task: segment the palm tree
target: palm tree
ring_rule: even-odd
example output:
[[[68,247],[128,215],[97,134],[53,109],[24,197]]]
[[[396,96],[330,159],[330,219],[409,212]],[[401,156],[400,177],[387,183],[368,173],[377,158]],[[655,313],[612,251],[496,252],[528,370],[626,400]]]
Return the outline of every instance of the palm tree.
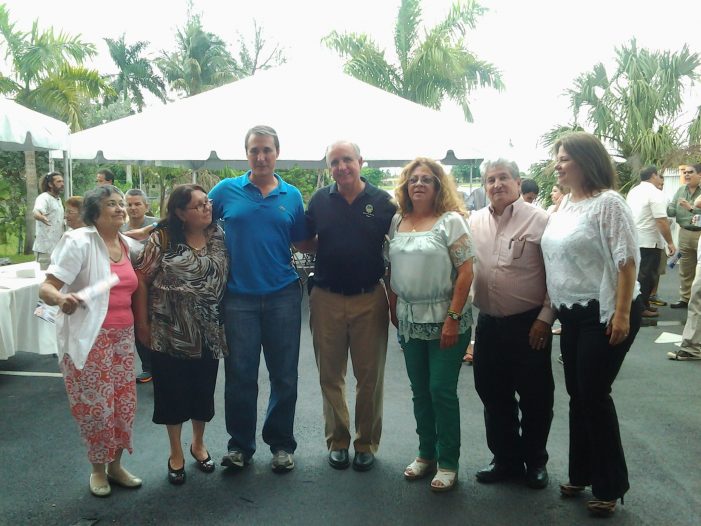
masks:
[[[465,36],[468,29],[475,29],[477,18],[486,11],[475,0],[468,0],[455,3],[442,22],[432,28],[425,30],[423,40],[419,36],[421,21],[420,0],[402,0],[396,21],[394,41],[398,64],[389,63],[384,52],[370,36],[364,34],[332,32],[321,40],[326,46],[337,51],[341,56],[348,59],[345,65],[345,71],[356,78],[412,101],[438,110],[446,97],[460,104],[466,121],[472,121],[467,95],[477,87],[491,87],[501,90],[503,86],[500,73],[494,65],[478,59],[466,46]]]
[[[701,107],[690,127],[685,131],[676,123],[683,109],[683,95],[685,88],[699,78],[697,71],[701,63],[701,59],[697,53],[691,53],[686,45],[679,52],[653,51],[638,47],[636,40],[632,40],[616,50],[616,68],[610,75],[600,62],[590,71],[582,74],[575,81],[574,87],[567,91],[576,124],[582,117],[587,124],[593,128],[593,133],[610,146],[614,155],[624,161],[619,167],[619,173],[623,187],[629,186],[632,181],[631,175],[647,164],[655,164],[661,167],[668,165],[669,156],[686,142],[686,138],[694,139],[694,133],[700,133]]]
[[[215,34],[204,31],[199,15],[189,12],[185,27],[178,30],[176,34],[177,48],[174,52],[163,51],[161,56],[156,61],[157,65],[173,89],[189,96],[206,91],[214,87],[220,86],[235,79],[234,70],[234,61],[223,40]]]
[[[69,123],[74,131],[82,128],[81,100],[93,98],[101,94],[112,93],[112,89],[101,77],[97,71],[88,69],[82,66],[83,61],[96,53],[94,45],[81,40],[79,36],[71,36],[63,32],[56,34],[52,28],[41,31],[36,20],[30,32],[19,31],[10,20],[8,10],[0,3],[0,44],[4,41],[5,55],[11,66],[11,75],[0,77],[0,92],[14,97],[16,102]],[[38,193],[35,152],[25,152],[25,163],[27,198],[25,253],[30,253],[34,236],[34,222],[31,212],[33,203]]]
[[[138,112],[142,111],[144,104],[143,89],[147,90],[162,101],[166,103],[165,86],[163,79],[153,72],[152,61],[141,55],[150,43],[143,41],[138,41],[133,44],[126,44],[124,34],[117,40],[108,38],[104,39],[107,44],[111,58],[120,71],[111,77],[113,87],[121,101],[133,100]]]

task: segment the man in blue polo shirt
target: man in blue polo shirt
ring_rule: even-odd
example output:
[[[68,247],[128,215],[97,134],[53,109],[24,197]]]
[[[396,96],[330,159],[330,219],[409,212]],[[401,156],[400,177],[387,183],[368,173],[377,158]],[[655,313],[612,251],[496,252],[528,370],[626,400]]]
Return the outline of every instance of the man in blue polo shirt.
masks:
[[[267,126],[257,126],[248,131],[244,142],[251,170],[241,176],[221,181],[208,193],[213,202],[214,220],[223,220],[230,263],[230,270],[225,301],[225,325],[229,355],[225,359],[225,405],[226,427],[231,439],[221,465],[240,469],[248,464],[256,449],[257,385],[261,346],[270,377],[271,393],[261,436],[273,452],[272,469],[276,472],[284,472],[294,469],[293,454],[297,445],[293,431],[296,401],[301,320],[301,286],[295,270],[291,263],[290,246],[309,238],[305,224],[303,199],[297,188],[284,182],[274,171],[279,151],[279,141],[275,130]]]
[[[351,441],[349,413],[345,397],[345,377],[349,353],[356,381],[355,430],[353,468],[358,472],[372,469],[382,430],[383,384],[388,332],[388,301],[386,291],[381,281],[384,274],[383,243],[396,208],[386,191],[376,188],[359,175],[363,161],[357,144],[341,141],[328,146],[326,159],[335,183],[316,191],[308,205],[307,216],[310,233],[317,236],[317,253],[313,288],[310,295],[310,321],[316,360],[320,376],[329,464],[336,469],[346,469],[350,464],[348,449]]]

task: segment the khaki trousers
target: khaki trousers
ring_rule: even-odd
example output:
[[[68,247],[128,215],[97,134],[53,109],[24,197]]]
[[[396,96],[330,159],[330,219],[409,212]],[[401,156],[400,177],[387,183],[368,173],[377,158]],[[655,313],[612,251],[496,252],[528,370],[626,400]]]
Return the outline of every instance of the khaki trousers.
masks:
[[[683,331],[681,349],[697,356],[701,356],[701,267],[701,262],[696,268],[696,277],[693,282],[690,299],[688,307],[687,318]]]
[[[386,357],[389,315],[387,295],[384,286],[381,282],[371,293],[349,296],[333,293],[318,287],[313,288],[310,295],[310,323],[322,394],[326,441],[329,450],[348,449],[351,440],[349,412],[345,396],[345,380],[349,350],[356,384],[355,427],[356,431],[353,445],[356,452],[376,452],[379,446],[382,428],[384,370]]]
[[[695,276],[697,261],[697,250],[701,231],[690,231],[680,228],[678,239],[679,243],[678,250],[683,254],[679,263],[680,285],[680,299],[686,302],[689,302],[692,284]]]

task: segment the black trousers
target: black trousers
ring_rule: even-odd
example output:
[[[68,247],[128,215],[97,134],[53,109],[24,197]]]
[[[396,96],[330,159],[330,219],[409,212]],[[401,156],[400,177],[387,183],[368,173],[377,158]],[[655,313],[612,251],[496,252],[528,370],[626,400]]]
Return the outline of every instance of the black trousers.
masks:
[[[659,269],[661,257],[661,252],[659,248],[640,248],[640,252],[641,258],[638,279],[641,289],[640,295],[644,308],[649,308],[649,298],[653,289],[656,285],[659,277]]]
[[[569,475],[571,485],[592,485],[592,493],[597,499],[614,500],[623,496],[629,488],[628,473],[619,431],[617,415],[611,393],[612,385],[640,327],[642,301],[639,296],[631,305],[629,336],[620,344],[612,347],[608,342],[609,338],[606,334],[606,325],[599,322],[599,303],[594,301],[585,306],[577,305],[570,309],[560,309],[559,316],[562,324],[561,345],[566,386],[570,399],[570,422]]]
[[[554,385],[551,362],[551,338],[543,351],[530,348],[528,336],[531,327],[541,309],[538,308],[521,314],[499,318],[480,313],[476,327],[473,368],[476,391],[483,402],[488,447],[493,454],[495,462],[517,466],[525,463],[530,467],[544,466],[548,459],[546,446],[553,414]],[[522,414],[519,420],[519,408]]]

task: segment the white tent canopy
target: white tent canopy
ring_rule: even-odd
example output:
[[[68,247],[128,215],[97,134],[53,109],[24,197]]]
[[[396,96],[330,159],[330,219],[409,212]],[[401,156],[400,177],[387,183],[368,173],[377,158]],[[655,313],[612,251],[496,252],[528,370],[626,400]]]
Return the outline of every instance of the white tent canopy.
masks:
[[[0,151],[25,151],[68,150],[69,128],[65,123],[27,108],[10,100],[0,98]]]
[[[71,157],[76,160],[181,166],[191,168],[247,167],[243,142],[246,131],[255,125],[264,124],[275,127],[282,145],[277,167],[286,168],[295,165],[310,168],[325,167],[324,157],[326,145],[340,139],[349,139],[359,144],[364,160],[374,166],[398,166],[418,156],[427,156],[453,165],[459,160],[483,159],[485,150],[477,144],[479,136],[474,126],[463,122],[461,115],[446,115],[408,101],[338,72],[323,72],[283,66],[164,106],[150,108],[141,113],[76,133],[71,136]]]

